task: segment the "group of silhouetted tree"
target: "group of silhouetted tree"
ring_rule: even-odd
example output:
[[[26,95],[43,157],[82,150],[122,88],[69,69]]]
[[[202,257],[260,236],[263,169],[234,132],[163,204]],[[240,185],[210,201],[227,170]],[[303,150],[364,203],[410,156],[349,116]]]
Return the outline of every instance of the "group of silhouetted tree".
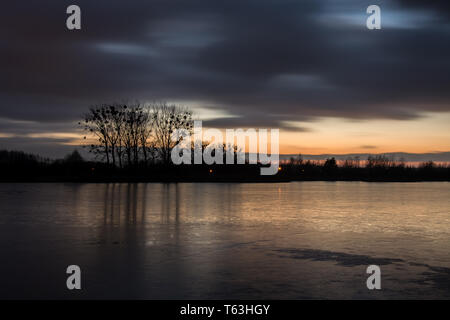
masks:
[[[121,168],[158,162],[169,163],[171,150],[178,142],[172,140],[172,133],[177,129],[193,130],[192,113],[187,109],[179,106],[162,103],[147,105],[138,102],[125,104],[105,104],[91,107],[80,123],[86,134],[84,139],[94,141],[86,146],[97,158],[106,162],[106,164]]]

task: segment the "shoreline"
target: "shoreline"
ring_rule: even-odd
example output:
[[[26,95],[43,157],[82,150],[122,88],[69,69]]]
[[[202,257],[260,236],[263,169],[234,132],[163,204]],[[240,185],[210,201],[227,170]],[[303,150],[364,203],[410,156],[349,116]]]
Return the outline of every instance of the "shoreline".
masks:
[[[450,180],[441,179],[429,180],[416,179],[408,180],[393,179],[389,180],[375,179],[306,179],[302,180],[296,179],[236,179],[180,179],[176,180],[172,179],[146,179],[134,178],[112,179],[83,179],[69,178],[65,179],[57,178],[52,178],[27,179],[0,179],[0,184],[11,183],[84,183],[88,184],[105,183],[279,183],[302,182],[356,182],[379,183],[411,183],[434,182],[450,182]]]

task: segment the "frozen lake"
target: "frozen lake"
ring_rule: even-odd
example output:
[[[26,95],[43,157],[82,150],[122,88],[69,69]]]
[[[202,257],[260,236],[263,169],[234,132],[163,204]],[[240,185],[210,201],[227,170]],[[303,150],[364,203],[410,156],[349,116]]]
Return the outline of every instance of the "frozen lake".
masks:
[[[450,183],[293,182],[276,184],[216,184],[212,183],[150,184],[18,184],[0,183],[0,298],[127,298],[150,299],[313,299],[450,298]],[[73,264],[80,265],[82,272],[82,291],[69,291],[66,287],[66,267]],[[366,286],[366,267],[373,264],[380,265],[382,290],[368,290]]]

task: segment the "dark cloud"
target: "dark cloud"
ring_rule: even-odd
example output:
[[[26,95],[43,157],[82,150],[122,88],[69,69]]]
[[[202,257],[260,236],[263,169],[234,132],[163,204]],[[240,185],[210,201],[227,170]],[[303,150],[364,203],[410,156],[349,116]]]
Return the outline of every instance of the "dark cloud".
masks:
[[[382,9],[382,30],[370,31],[365,28],[366,8],[372,1],[290,0],[230,0],[226,1],[186,0],[130,2],[116,0],[104,1],[76,1],[82,10],[82,31],[68,31],[65,27],[65,9],[72,1],[41,1],[10,1],[0,12],[0,35],[3,40],[0,46],[0,118],[33,122],[16,122],[14,128],[1,126],[0,132],[42,131],[36,123],[43,123],[48,130],[69,130],[74,130],[73,124],[91,104],[123,99],[162,100],[196,102],[202,106],[212,105],[237,117],[211,120],[207,125],[228,126],[277,127],[292,130],[303,130],[289,125],[285,121],[309,121],[325,116],[355,119],[415,119],[425,111],[450,111],[450,19],[447,1],[378,1]]]
[[[241,117],[237,118],[221,118],[210,120],[203,121],[203,126],[213,128],[218,128],[223,129],[230,128],[230,122],[234,128],[253,128],[270,129],[274,127],[274,122],[269,118],[264,119],[263,117],[258,118],[254,119],[246,117]],[[310,132],[312,129],[294,125],[288,122],[279,122],[276,127],[284,131],[297,132]]]
[[[41,121],[32,121],[14,120],[4,119],[0,118],[0,134],[7,134],[11,135],[22,136],[22,137],[34,134],[53,133],[61,133],[79,130],[81,132],[82,127],[76,122],[71,123],[63,122],[57,122],[55,121],[50,123]]]
[[[432,10],[439,14],[444,15],[450,15],[450,2],[446,0],[420,1],[422,0],[398,0],[398,1],[404,8],[409,9],[414,8],[421,9],[425,9]]]

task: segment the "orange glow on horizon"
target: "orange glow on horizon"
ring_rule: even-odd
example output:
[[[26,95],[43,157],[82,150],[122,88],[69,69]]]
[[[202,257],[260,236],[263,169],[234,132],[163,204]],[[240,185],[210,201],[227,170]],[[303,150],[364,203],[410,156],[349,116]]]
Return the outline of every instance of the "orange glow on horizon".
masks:
[[[328,154],[338,154],[361,153],[378,154],[394,152],[421,153],[446,152],[450,151],[450,113],[429,113],[420,118],[413,120],[385,120],[355,121],[333,118],[324,118],[315,122],[298,123],[299,126],[308,130],[297,132],[280,129],[279,154],[309,154],[313,155]],[[89,136],[83,140],[84,134],[79,131],[67,132],[34,133],[16,137],[26,137],[32,139],[54,139],[55,144],[76,146],[93,144],[97,141]],[[13,138],[17,135],[0,133],[0,138]],[[268,139],[269,145],[266,151],[271,152],[270,133]]]

